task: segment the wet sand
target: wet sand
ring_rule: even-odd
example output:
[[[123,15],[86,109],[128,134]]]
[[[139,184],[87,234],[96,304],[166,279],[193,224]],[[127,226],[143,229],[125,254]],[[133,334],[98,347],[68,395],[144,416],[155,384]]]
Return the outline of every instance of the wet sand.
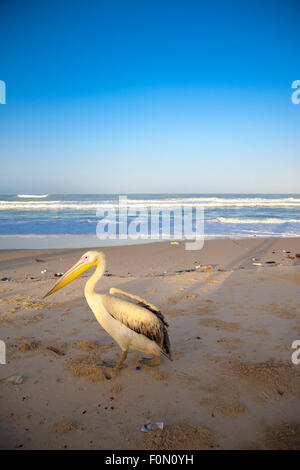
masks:
[[[85,250],[9,250],[0,252],[0,278],[7,277],[11,281],[0,281],[0,337],[7,345],[7,365],[0,365],[0,449],[300,449],[300,366],[291,363],[292,343],[300,337],[300,259],[294,255],[300,252],[300,239],[252,239],[243,240],[210,240],[201,251],[186,251],[184,244],[172,245],[168,242],[122,247],[105,248],[108,271],[98,285],[98,291],[103,294],[111,287],[117,287],[144,298],[161,309],[168,323],[174,361],[163,359],[159,365],[150,365],[141,353],[131,351],[119,375],[109,373],[119,358],[120,349],[100,326],[86,303],[83,291],[89,272],[44,301],[41,296],[55,283],[54,273],[67,271]],[[139,430],[146,422],[164,422],[164,429],[144,433]],[[23,384],[16,385],[5,378],[18,375],[27,376]]]

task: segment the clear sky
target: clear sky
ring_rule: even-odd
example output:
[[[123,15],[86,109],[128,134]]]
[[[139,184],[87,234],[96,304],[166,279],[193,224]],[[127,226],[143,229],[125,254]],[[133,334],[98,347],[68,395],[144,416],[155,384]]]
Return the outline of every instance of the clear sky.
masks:
[[[167,0],[69,0],[1,0],[0,5],[0,40],[1,50],[0,79],[6,82],[7,103],[0,106],[0,148],[1,154],[0,193],[62,193],[207,192],[300,192],[300,105],[291,104],[292,82],[300,78],[300,2],[296,0],[233,1]]]

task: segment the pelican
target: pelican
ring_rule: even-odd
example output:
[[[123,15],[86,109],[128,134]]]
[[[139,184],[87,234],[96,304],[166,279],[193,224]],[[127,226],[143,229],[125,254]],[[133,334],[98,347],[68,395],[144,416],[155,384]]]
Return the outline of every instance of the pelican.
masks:
[[[167,330],[168,324],[165,320],[163,315],[158,308],[137,296],[116,288],[111,288],[108,295],[101,295],[95,292],[95,286],[105,272],[106,266],[105,256],[103,252],[93,251],[88,251],[82,256],[78,262],[65,273],[43,297],[44,298],[54,293],[74,280],[89,268],[96,266],[95,271],[86,283],[84,293],[88,304],[102,328],[114,339],[121,349],[121,356],[119,361],[116,366],[116,369],[121,369],[123,363],[126,359],[127,355],[129,349],[151,354],[155,357],[159,357],[164,356],[171,360],[170,344]],[[113,294],[123,295],[137,302],[135,303],[121,299]]]

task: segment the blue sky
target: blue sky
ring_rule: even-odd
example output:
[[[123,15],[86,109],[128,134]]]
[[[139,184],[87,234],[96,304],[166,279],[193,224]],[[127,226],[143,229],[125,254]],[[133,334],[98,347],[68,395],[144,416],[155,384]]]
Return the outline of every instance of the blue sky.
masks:
[[[2,163],[0,178],[0,193],[50,193],[217,192],[300,192],[299,176],[300,134],[300,106],[291,103],[292,82],[300,78],[300,53],[299,2],[282,0],[205,2],[188,0],[87,1],[31,1],[3,0],[0,5],[1,80],[5,81],[7,89],[7,103],[0,106],[0,144]]]

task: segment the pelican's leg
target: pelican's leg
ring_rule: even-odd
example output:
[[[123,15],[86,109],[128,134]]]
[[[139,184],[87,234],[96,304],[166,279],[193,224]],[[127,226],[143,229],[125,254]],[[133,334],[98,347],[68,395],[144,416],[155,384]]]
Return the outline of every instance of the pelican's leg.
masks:
[[[126,360],[127,356],[127,350],[123,350],[121,356],[120,360],[116,366],[116,369],[121,369],[123,362]]]

